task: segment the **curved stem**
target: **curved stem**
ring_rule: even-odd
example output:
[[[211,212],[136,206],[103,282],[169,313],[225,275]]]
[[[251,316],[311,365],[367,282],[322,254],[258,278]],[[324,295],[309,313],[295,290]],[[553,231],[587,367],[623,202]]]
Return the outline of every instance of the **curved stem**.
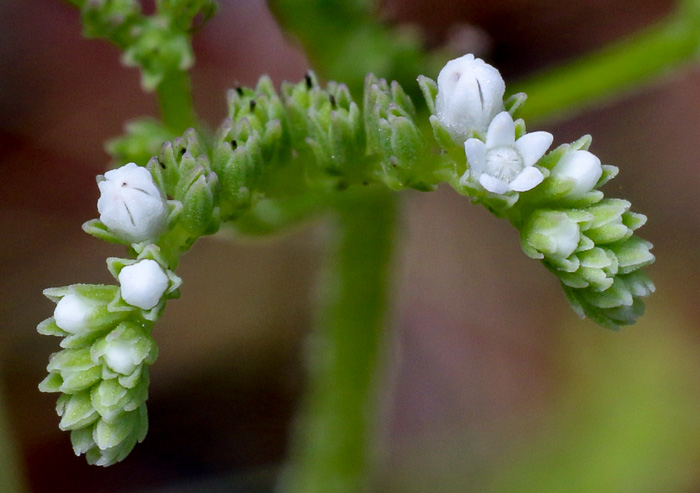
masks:
[[[602,100],[610,99],[622,92],[638,86],[691,60],[697,55],[700,36],[695,16],[681,15],[687,9],[682,9],[678,15],[673,15],[665,21],[614,44],[609,45],[600,51],[511,85],[512,93],[525,92],[528,96],[527,103],[523,106],[520,116],[528,121],[539,118],[578,110]]]
[[[374,457],[371,438],[376,418],[375,389],[387,300],[387,292],[394,232],[395,197],[386,190],[372,190],[349,199],[336,207],[337,216],[321,286],[319,311],[307,356],[310,375],[309,391],[303,403],[291,455],[291,467],[281,490],[291,493],[357,493],[367,490],[372,473],[371,468]]]

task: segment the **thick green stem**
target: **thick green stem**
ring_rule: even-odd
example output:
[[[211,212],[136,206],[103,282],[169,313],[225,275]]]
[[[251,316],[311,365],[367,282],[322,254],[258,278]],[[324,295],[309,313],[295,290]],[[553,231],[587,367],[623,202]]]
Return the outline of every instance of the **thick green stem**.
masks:
[[[357,493],[368,490],[371,480],[374,455],[372,438],[377,415],[375,390],[385,324],[385,316],[394,233],[395,197],[386,190],[372,190],[342,203],[336,208],[337,219],[321,284],[319,315],[307,354],[309,369],[309,390],[302,408],[292,449],[289,473],[281,489],[289,493]]]
[[[187,129],[195,126],[196,121],[191,92],[191,86],[188,72],[178,70],[174,70],[166,73],[162,82],[158,85],[157,90],[158,99],[161,111],[163,123],[172,131],[176,134],[181,134]]]
[[[510,86],[511,93],[526,92],[529,99],[522,109],[520,116],[528,122],[538,118],[575,111],[602,100],[611,99],[620,93],[636,87],[693,59],[697,54],[700,35],[695,19],[686,15],[674,15],[664,22],[645,30],[622,41],[608,46],[601,51],[584,57],[571,63],[563,65]]]

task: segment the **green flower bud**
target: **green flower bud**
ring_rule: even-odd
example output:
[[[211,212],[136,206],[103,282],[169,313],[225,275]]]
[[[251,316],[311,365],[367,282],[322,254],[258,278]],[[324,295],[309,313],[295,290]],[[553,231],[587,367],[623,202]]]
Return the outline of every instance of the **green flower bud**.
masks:
[[[92,404],[89,391],[85,390],[74,394],[65,394],[59,397],[57,405],[57,413],[61,418],[59,425],[60,429],[65,431],[83,428],[90,425],[99,419],[99,415],[95,410]]]
[[[212,234],[218,230],[219,222],[218,213],[215,213],[215,204],[216,198],[215,193],[218,192],[218,179],[216,174],[211,173],[207,177],[200,175],[196,180],[188,189],[183,201],[183,209],[180,218],[180,223],[184,229],[188,231],[192,236],[197,237],[207,234]]]
[[[71,433],[71,441],[76,455],[85,454],[89,465],[109,466],[126,458],[136,444],[142,442],[145,437],[148,427],[148,421],[145,403],[142,404],[137,410],[121,413],[112,422],[101,419],[80,428],[74,429]]]
[[[126,380],[121,378],[123,375],[127,377],[140,370],[142,364],[151,365],[157,357],[157,348],[151,336],[140,326],[130,322],[123,322],[103,338],[97,341],[90,349],[90,356],[94,362],[99,362],[103,364],[105,378],[119,377],[122,385],[133,388],[133,385],[126,385]]]
[[[523,249],[530,257],[540,259],[546,257],[550,258],[567,259],[578,249],[581,238],[579,223],[591,217],[590,213],[583,217],[573,218],[565,211],[539,210],[532,214],[521,234]]]
[[[129,162],[142,163],[146,163],[154,156],[158,154],[160,149],[164,142],[171,140],[175,137],[172,132],[165,127],[162,123],[150,118],[143,118],[126,123],[126,134],[120,137],[112,139],[106,143],[107,152],[113,157],[116,167]]]
[[[159,85],[167,72],[186,70],[192,66],[194,58],[188,36],[186,32],[171,29],[162,17],[147,17],[139,26],[134,28],[134,40],[125,50],[121,61],[128,66],[139,66],[142,70],[142,85],[145,90],[152,91]]]
[[[386,185],[393,189],[412,188],[423,191],[434,190],[438,184],[433,174],[436,169],[433,163],[425,159],[426,145],[421,133],[414,121],[415,109],[410,99],[395,81],[389,86],[385,80],[376,78],[371,73],[365,80],[364,115],[367,138],[367,151],[378,155],[381,167],[379,176]]]
[[[103,37],[109,39],[122,46],[132,42],[133,36],[131,32],[134,25],[141,20],[141,12],[140,3],[135,0],[91,0],[83,3],[81,22],[83,26],[83,34],[87,37]]]
[[[50,373],[39,386],[40,390],[47,392],[61,392],[71,394],[89,388],[101,379],[102,371],[101,366],[93,361],[90,356],[90,352],[89,348],[82,348],[80,349],[66,349],[51,356],[47,369]]]
[[[91,399],[94,407],[100,415],[102,419],[108,422],[114,422],[124,411],[128,412],[138,409],[146,400],[148,396],[148,387],[149,383],[148,372],[144,369],[136,386],[132,388],[126,388],[119,384],[117,379],[102,380],[99,384],[95,385],[91,388]]]

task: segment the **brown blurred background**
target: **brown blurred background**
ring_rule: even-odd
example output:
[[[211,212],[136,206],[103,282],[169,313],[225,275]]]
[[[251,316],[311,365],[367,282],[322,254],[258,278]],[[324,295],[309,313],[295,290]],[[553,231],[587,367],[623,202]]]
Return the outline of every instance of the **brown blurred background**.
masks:
[[[700,76],[693,66],[622,98],[559,122],[541,122],[537,128],[553,132],[556,146],[590,132],[593,152],[621,171],[605,192],[628,199],[650,219],[640,234],[654,243],[658,262],[648,270],[657,286],[644,319],[619,334],[575,318],[554,278],[521,252],[515,230],[446,188],[430,194],[405,193],[396,263],[396,292],[382,388],[380,490],[392,492],[533,491],[700,492],[700,333],[698,242],[700,238],[700,140]],[[53,305],[40,294],[44,288],[82,282],[113,282],[103,260],[125,252],[81,233],[81,223],[96,216],[97,189],[93,179],[110,164],[102,143],[122,133],[124,121],[157,112],[153,97],[140,91],[138,71],[120,67],[118,51],[106,42],[81,39],[78,12],[58,0],[0,1],[0,167],[0,380],[23,473],[32,492],[203,491],[269,492],[284,455],[294,409],[304,384],[300,353],[313,308],[313,286],[322,253],[323,224],[310,225],[280,239],[240,242],[218,237],[204,239],[181,261],[182,299],[170,303],[155,332],[161,355],[152,369],[149,436],[125,462],[109,469],[93,468],[72,455],[68,435],[58,430],[54,395],[40,394],[36,387],[59,340],[37,335],[35,325],[51,314]],[[654,0],[521,0],[467,1],[387,0],[380,9],[384,20],[414,24],[430,47],[451,46],[457,55],[471,50],[499,66],[508,82],[595,49],[665,17],[673,2]],[[276,82],[300,80],[309,65],[302,51],[282,35],[262,0],[221,1],[220,13],[195,36],[194,98],[199,114],[213,127],[225,116],[225,90],[238,82],[250,86],[265,72]]]

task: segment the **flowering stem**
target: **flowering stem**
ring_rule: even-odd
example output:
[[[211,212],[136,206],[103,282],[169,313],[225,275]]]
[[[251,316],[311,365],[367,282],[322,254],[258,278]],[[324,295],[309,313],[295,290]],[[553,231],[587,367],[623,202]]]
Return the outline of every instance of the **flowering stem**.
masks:
[[[291,469],[283,490],[290,493],[354,493],[366,490],[370,479],[373,454],[371,441],[375,417],[375,389],[384,324],[389,274],[394,232],[395,198],[385,190],[371,190],[336,206],[337,219],[321,284],[319,313],[307,356],[309,369],[309,390],[301,410],[296,437],[297,442],[292,444]]]
[[[179,70],[173,70],[166,73],[164,78],[157,88],[157,92],[163,123],[172,131],[176,134],[181,134],[187,129],[195,126],[196,120],[192,101],[190,80],[188,72]]]
[[[565,65],[558,67],[511,86],[511,93],[524,92],[528,95],[527,103],[523,107],[520,116],[527,121],[546,116],[579,110],[602,99],[611,99],[619,93],[637,86],[692,60],[698,51],[700,32],[697,28],[697,20],[694,15],[681,15],[686,9],[660,23],[617,43],[609,45],[602,50]]]

